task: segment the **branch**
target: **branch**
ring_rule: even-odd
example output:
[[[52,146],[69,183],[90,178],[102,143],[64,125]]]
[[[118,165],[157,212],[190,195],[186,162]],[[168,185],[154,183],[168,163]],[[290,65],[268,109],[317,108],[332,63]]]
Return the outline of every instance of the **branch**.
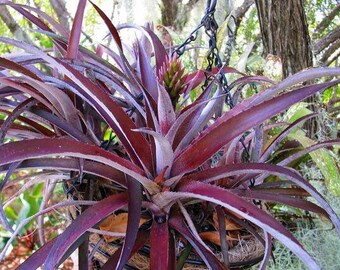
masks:
[[[234,48],[235,47],[236,39],[239,28],[246,13],[255,2],[255,0],[244,0],[241,6],[238,7],[234,12],[235,23],[234,30],[232,34],[233,36],[230,40],[230,42],[226,47],[224,51],[224,60],[226,65],[228,65],[230,60],[230,57],[232,52],[232,48]]]
[[[325,17],[323,19],[317,26],[313,34],[312,38],[315,39],[320,36],[323,31],[325,30],[335,17],[335,16],[339,14],[340,10],[340,3],[338,3],[332,11]]]
[[[320,52],[326,48],[332,43],[339,39],[340,39],[340,26],[337,27],[326,35],[326,36],[320,39],[315,43],[313,47],[314,51],[315,54],[319,54]]]
[[[241,23],[246,13],[249,9],[255,2],[255,0],[245,0],[242,5],[235,10],[235,16],[236,25],[237,29],[238,27]]]
[[[17,40],[23,41],[27,43],[33,44],[33,42],[29,36],[21,27],[17,22],[12,16],[8,10],[6,6],[2,6],[1,4],[0,9],[0,16],[2,20],[6,25],[10,31],[14,36]]]
[[[328,62],[325,62],[325,65],[328,66],[340,57],[340,50],[330,58],[326,61]]]
[[[327,62],[334,52],[340,48],[340,39],[337,40],[330,46],[329,47],[322,56],[322,58],[320,60],[321,63],[323,63]]]
[[[64,28],[68,30],[70,29],[69,20],[69,16],[68,12],[66,8],[66,2],[63,0],[50,0],[50,3],[58,18],[59,22]]]

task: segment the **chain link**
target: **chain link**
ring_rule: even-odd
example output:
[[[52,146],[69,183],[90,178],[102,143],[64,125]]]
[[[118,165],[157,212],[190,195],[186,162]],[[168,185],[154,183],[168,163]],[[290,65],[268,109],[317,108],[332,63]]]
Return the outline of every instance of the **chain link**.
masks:
[[[221,59],[219,50],[217,46],[217,37],[218,25],[215,19],[214,14],[216,10],[216,6],[217,0],[207,0],[205,14],[200,23],[196,29],[192,31],[187,39],[173,51],[172,56],[175,52],[179,56],[183,55],[186,50],[187,46],[192,42],[196,40],[198,35],[198,31],[202,28],[204,28],[205,32],[209,39],[209,49],[208,53],[206,57],[208,64],[205,70],[205,81],[202,86],[203,91],[208,87],[209,83],[214,76],[212,72],[213,67],[216,67],[220,69],[225,65]],[[235,106],[230,90],[227,79],[224,73],[220,72],[217,76],[221,87],[222,87],[222,91],[225,95],[225,104],[231,109]],[[224,56],[228,63],[231,56],[231,50],[235,42],[234,32],[228,25],[228,41],[226,45],[225,54]],[[250,161],[250,155],[249,150],[244,141],[245,137],[244,135],[240,138],[240,142],[244,150],[244,159],[245,163]],[[250,179],[250,186],[254,186],[255,182],[255,179]],[[230,17],[235,21],[235,16]]]

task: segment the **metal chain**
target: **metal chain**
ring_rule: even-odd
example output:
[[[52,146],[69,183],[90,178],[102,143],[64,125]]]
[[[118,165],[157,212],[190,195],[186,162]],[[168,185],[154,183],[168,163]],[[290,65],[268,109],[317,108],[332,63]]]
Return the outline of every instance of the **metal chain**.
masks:
[[[218,25],[215,19],[214,14],[215,13],[217,0],[207,0],[207,3],[204,17],[202,18],[201,22],[197,28],[191,32],[188,38],[180,45],[173,51],[172,56],[175,52],[179,56],[183,55],[186,50],[186,48],[189,44],[197,39],[198,33],[199,30],[204,27],[205,32],[209,39],[209,50],[207,56],[208,65],[205,70],[205,81],[201,88],[204,90],[208,87],[209,83],[214,76],[211,72],[214,66],[220,69],[225,65],[222,60],[220,56],[219,50],[217,46],[217,35]],[[226,95],[225,103],[231,110],[235,104],[234,104],[226,76],[223,72],[218,74],[219,82],[222,88],[222,92]],[[229,61],[232,46],[235,42],[234,32],[228,25],[228,40],[225,51],[226,53],[228,49],[228,54],[225,58]],[[240,142],[244,150],[244,161],[249,163],[250,159],[250,155],[249,150],[244,141],[245,137],[244,135],[240,138]],[[250,186],[253,186],[255,184],[255,180],[251,178],[250,182]],[[231,17],[235,20],[235,17]]]
[[[176,53],[179,57],[186,51],[186,47],[192,42],[196,40],[198,35],[198,31],[202,28],[204,28],[205,32],[209,39],[209,50],[207,56],[208,65],[205,69],[205,76],[206,76],[204,84],[202,85],[202,89],[205,90],[214,75],[211,74],[213,67],[222,68],[224,65],[222,60],[220,56],[219,50],[217,46],[217,35],[218,25],[215,19],[214,14],[216,10],[216,6],[217,0],[208,0],[207,3],[204,17],[202,19],[200,24],[195,30],[191,32],[188,38],[180,45],[174,50],[172,54]],[[225,103],[229,106],[230,109],[234,107],[227,79],[224,73],[218,73],[219,81],[222,88],[222,92],[226,95]],[[228,30],[228,35],[230,33]]]

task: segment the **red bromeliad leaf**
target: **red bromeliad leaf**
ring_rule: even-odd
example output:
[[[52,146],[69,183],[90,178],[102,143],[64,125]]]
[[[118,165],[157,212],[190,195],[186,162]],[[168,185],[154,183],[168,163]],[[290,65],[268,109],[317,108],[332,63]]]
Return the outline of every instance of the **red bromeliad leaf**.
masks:
[[[335,145],[339,145],[340,143],[340,139],[334,139],[336,140],[331,140],[323,142],[317,143],[298,152],[293,154],[281,161],[277,163],[277,165],[284,166],[286,166],[292,162],[300,158],[309,153],[321,148],[330,147],[334,146]],[[260,183],[269,175],[265,173],[264,174],[260,176],[257,178],[257,182]]]
[[[65,67],[72,75],[67,74],[71,79],[83,87],[78,89],[81,93],[103,117],[110,126],[115,132],[130,155],[136,164],[142,163],[140,164],[148,171],[152,171],[152,165],[150,161],[150,157],[151,155],[149,145],[145,138],[142,135],[132,131],[136,127],[134,123],[123,110],[108,94],[103,92],[99,87],[90,80],[66,64],[59,61],[59,63]]]
[[[23,66],[7,59],[5,58],[0,57],[0,66],[6,69],[10,69],[11,70],[16,71],[27,76],[37,80],[41,80],[36,74],[27,69]]]
[[[155,61],[156,63],[155,67],[156,75],[160,69],[165,61],[168,54],[167,53],[162,43],[155,33],[148,27],[144,27],[136,25],[129,23],[125,24],[121,24],[118,29],[128,28],[132,28],[140,30],[150,42],[153,47],[155,57]]]
[[[22,160],[57,155],[68,156],[82,158],[99,162],[105,164],[121,171],[129,175],[142,184],[144,188],[148,190],[152,194],[156,192],[159,188],[157,184],[143,176],[144,172],[137,166],[125,159],[121,158],[114,154],[94,145],[91,145],[64,138],[49,138],[47,139],[37,139],[14,142],[1,145],[0,150],[2,154],[0,157],[0,165],[7,164]]]
[[[321,84],[303,87],[287,93],[255,106],[251,106],[250,108],[243,108],[242,103],[236,106],[229,112],[227,112],[222,116],[212,125],[202,132],[201,136],[200,136],[180,153],[175,160],[172,169],[172,175],[176,175],[194,170],[206,161],[222,147],[228,143],[233,139],[249,129],[259,124],[273,116],[292,105],[300,101],[317,92],[337,84],[339,83],[336,81]]]
[[[173,197],[182,198],[195,198],[215,203],[250,221],[272,235],[289,248],[294,253],[311,269],[320,269],[314,260],[303,248],[291,233],[279,222],[273,217],[268,214],[261,209],[258,208],[251,203],[225,189],[201,182],[188,181],[184,183],[181,183],[177,193],[169,194],[169,198],[176,199]]]
[[[189,145],[189,144],[207,124],[208,122],[211,118],[217,111],[223,103],[224,96],[221,96],[221,90],[219,86],[218,88],[214,94],[213,98],[211,98],[209,102],[201,109],[203,110],[199,110],[200,114],[196,117],[192,119],[191,123],[187,126],[191,128],[188,130],[183,138],[181,138],[180,142],[177,147],[176,150],[176,154],[180,151],[185,147]]]
[[[171,101],[170,96],[166,91],[160,84],[158,87],[158,102],[157,100],[158,110],[159,132],[164,136],[166,135],[169,130],[172,126],[176,119],[176,117],[174,109]]]
[[[215,181],[222,178],[234,175],[260,173],[265,173],[278,176],[288,180],[301,187],[314,197],[327,213],[329,217],[332,221],[340,236],[340,223],[339,219],[333,210],[318,191],[306,180],[302,177],[296,172],[291,169],[286,168],[281,166],[271,164],[259,163],[248,163],[246,164],[232,164],[221,167],[217,167],[193,174],[186,177],[186,179],[205,182],[207,183]],[[182,180],[178,185],[178,189],[180,190],[182,185],[185,181]]]
[[[106,217],[113,212],[119,210],[127,204],[127,194],[115,194],[104,199],[86,210],[72,222],[72,224],[66,228],[66,229],[53,245],[45,261],[45,265],[44,269],[48,270],[52,270],[56,268],[61,262],[60,261],[68,250],[77,239],[87,231],[87,229],[91,228],[97,224]]]
[[[319,67],[317,68],[312,68],[308,70],[301,71],[290,76],[276,85],[275,85],[256,95],[247,100],[246,101],[247,105],[249,103],[256,105],[274,96],[281,91],[300,83],[308,81],[315,80],[319,78],[330,76],[331,77],[336,77],[340,75],[340,67],[333,68],[325,67]]]
[[[6,135],[7,131],[15,120],[19,120],[20,121],[26,125],[31,127],[40,133],[46,136],[50,137],[55,136],[55,133],[50,130],[46,127],[28,118],[19,115],[26,111],[38,102],[33,98],[29,98],[19,104],[10,112],[3,110],[0,109],[0,112],[7,114],[8,116],[4,122],[3,123],[0,130],[0,142],[4,142],[3,141]]]
[[[79,0],[78,6],[75,14],[73,23],[70,35],[69,36],[67,51],[66,57],[72,59],[76,59],[78,56],[78,48],[79,46],[81,33],[82,25],[86,3],[88,1],[84,0]]]
[[[25,139],[44,138],[45,136],[41,134],[36,132],[33,128],[27,126],[15,124],[11,124],[11,126],[6,130],[6,134],[3,135],[6,135],[8,138]],[[2,120],[0,120],[0,127],[1,129],[4,124],[4,121]]]
[[[340,139],[334,139],[336,140],[331,140],[323,142],[320,142],[306,148],[298,152],[293,154],[285,159],[279,162],[278,165],[285,166],[289,164],[291,162],[309,153],[318,149],[327,147],[331,147],[335,145],[340,145]]]
[[[173,216],[169,219],[169,223],[170,227],[177,231],[191,244],[202,259],[209,268],[210,269],[218,269],[222,270],[227,269],[211,251],[211,250],[206,249],[206,246],[201,243],[201,240],[197,239],[189,229],[183,220],[183,218],[179,216]]]
[[[269,202],[274,202],[292,206],[302,210],[311,211],[315,213],[320,214],[329,219],[329,214],[322,208],[315,204],[304,199],[299,199],[299,198],[278,193],[276,190],[267,189],[265,190],[261,190],[241,191],[236,190],[232,192],[243,197],[252,199],[261,200]],[[290,189],[293,191],[296,189]],[[287,189],[282,189],[285,190]]]
[[[240,78],[239,78],[232,82],[229,86],[230,89],[234,88],[237,85],[244,85],[252,83],[267,82],[265,83],[273,84],[274,82],[270,79],[264,76],[244,76]]]
[[[278,135],[265,149],[262,154],[260,159],[258,160],[261,162],[265,161],[269,156],[278,144],[284,140],[290,132],[300,124],[307,120],[312,118],[313,117],[317,116],[317,114],[310,114],[300,118],[295,121],[279,134]]]
[[[52,31],[44,22],[32,14],[28,12],[24,9],[23,9],[21,5],[11,4],[7,4],[9,5],[14,9],[21,13],[24,16],[29,20],[34,23],[38,26],[43,30],[48,31]]]
[[[26,9],[32,11],[36,13],[42,18],[46,20],[49,24],[53,26],[55,30],[56,30],[63,36],[68,36],[68,30],[63,27],[62,25],[57,22],[50,16],[46,13],[39,9],[26,5],[17,4],[12,2],[7,1],[3,1],[3,3],[10,6],[14,8],[29,20],[33,23],[35,24],[42,29],[47,31],[51,31],[48,26],[44,23],[38,18],[25,10]]]
[[[171,253],[170,248],[171,236],[169,231],[168,222],[165,220],[163,220],[158,223],[158,219],[165,219],[165,217],[156,217],[152,224],[151,228],[150,237],[150,244],[151,248],[150,253],[150,269],[163,269],[167,270],[174,269],[172,264],[175,260],[175,258],[170,258]]]
[[[200,102],[195,102],[195,104],[188,109],[183,112],[180,113],[175,120],[175,121],[168,132],[166,136],[167,140],[175,147],[181,140],[184,136],[186,133],[182,130],[189,130],[192,125],[193,125],[192,122],[198,117],[201,110],[201,108],[203,108],[205,104],[209,102],[211,100],[204,100]],[[175,136],[177,136],[178,140],[177,144],[175,143],[174,142]]]
[[[157,101],[158,97],[158,86],[155,74],[150,64],[150,60],[148,58],[145,50],[140,41],[138,39],[138,59],[139,67],[141,75],[141,80],[146,91],[148,91],[155,102]]]
[[[272,243],[272,236],[266,232],[264,232],[265,240],[265,253],[263,259],[259,268],[259,270],[265,270],[267,266],[269,260],[272,253],[272,248],[273,250]]]
[[[57,88],[53,86],[37,80],[26,77],[21,79],[24,83],[25,82],[33,87],[49,100],[53,106],[63,117],[70,124],[76,129],[81,130],[81,125],[80,120],[78,116],[78,111],[75,107],[67,94]]]
[[[93,143],[91,139],[87,137],[84,133],[75,127],[71,125],[65,120],[45,110],[39,109],[34,109],[33,107],[32,111],[34,115],[38,116],[47,121],[51,125],[53,125],[58,128],[62,130],[71,137],[75,138],[77,140],[88,143]],[[56,137],[56,134],[51,135]]]
[[[39,56],[55,68],[56,68],[69,78],[73,80],[77,85],[81,95],[84,98],[99,112],[116,133],[132,159],[137,164],[141,163],[146,171],[152,172],[152,160],[149,145],[144,137],[140,134],[131,131],[136,127],[130,118],[126,114],[121,107],[117,105],[115,101],[112,100],[108,94],[104,92],[95,84],[89,79],[75,70],[69,65],[57,59],[52,57],[28,44],[24,44],[14,40],[2,37],[0,37],[0,40],[24,49]],[[19,86],[25,89],[28,87]],[[44,99],[39,101],[44,103]],[[39,100],[39,96],[35,97]],[[11,83],[6,81],[6,84]],[[48,102],[46,105],[48,108]]]
[[[139,231],[135,242],[130,254],[129,257],[130,258],[135,254],[143,247],[147,240],[148,240],[149,236],[148,232],[143,231]],[[119,262],[121,252],[122,252],[123,247],[120,247],[114,254],[114,255],[109,258],[106,263],[102,266],[101,270],[105,270],[118,269],[116,268]],[[121,265],[123,264],[121,263],[120,263]]]
[[[199,70],[197,71],[187,75],[185,81],[185,85],[187,85],[187,91],[190,91],[195,88],[206,79],[205,71],[201,70]],[[220,71],[220,69],[215,67],[211,69],[211,74],[218,74],[219,72],[224,73],[232,73],[243,74],[234,68],[230,67],[223,67]]]
[[[121,270],[127,262],[135,246],[137,236],[140,223],[141,212],[142,192],[141,185],[137,182],[132,179],[127,179],[127,190],[129,198],[128,203],[128,220],[126,234],[123,246],[119,260],[119,263],[116,269]]]
[[[15,81],[7,78],[0,78],[0,83],[10,86],[16,89],[28,94],[40,102],[56,114],[61,117],[57,110],[52,106],[51,105],[48,100],[34,89],[26,84],[18,82]]]
[[[154,138],[156,150],[155,152],[156,156],[156,171],[158,176],[166,167],[167,171],[166,174],[166,178],[168,178],[172,163],[174,158],[174,154],[171,146],[168,140],[160,134],[156,132],[150,130],[144,129],[138,129],[140,130],[136,130],[144,133],[149,134]]]
[[[58,236],[42,246],[40,249],[35,252],[18,267],[17,270],[27,270],[38,269],[44,262],[50,251],[52,247],[55,243],[59,236]]]
[[[35,158],[37,159],[26,160],[22,161],[17,167],[16,169],[44,169],[76,171],[79,171],[79,163],[78,159],[64,158]],[[83,168],[83,172],[98,176],[108,180],[116,183],[124,187],[128,186],[127,185],[125,175],[120,171],[110,166],[105,165],[100,163],[87,160],[84,160]],[[0,172],[8,171],[10,166],[8,165],[0,166]]]
[[[120,37],[119,38],[119,34],[117,30],[114,26],[111,21],[101,9],[91,1],[88,2],[90,2],[101,17],[107,26],[115,42],[120,50],[122,51],[123,49]]]

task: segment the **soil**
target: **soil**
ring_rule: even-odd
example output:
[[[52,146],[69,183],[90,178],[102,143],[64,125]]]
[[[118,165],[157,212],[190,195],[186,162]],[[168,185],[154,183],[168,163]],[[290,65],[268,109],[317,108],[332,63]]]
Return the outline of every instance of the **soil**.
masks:
[[[30,249],[22,243],[20,243],[14,247],[12,251],[4,260],[0,262],[0,270],[14,270],[28,258],[30,253],[31,253]],[[57,269],[64,270],[72,270],[73,268],[73,263],[71,259],[69,258]]]

